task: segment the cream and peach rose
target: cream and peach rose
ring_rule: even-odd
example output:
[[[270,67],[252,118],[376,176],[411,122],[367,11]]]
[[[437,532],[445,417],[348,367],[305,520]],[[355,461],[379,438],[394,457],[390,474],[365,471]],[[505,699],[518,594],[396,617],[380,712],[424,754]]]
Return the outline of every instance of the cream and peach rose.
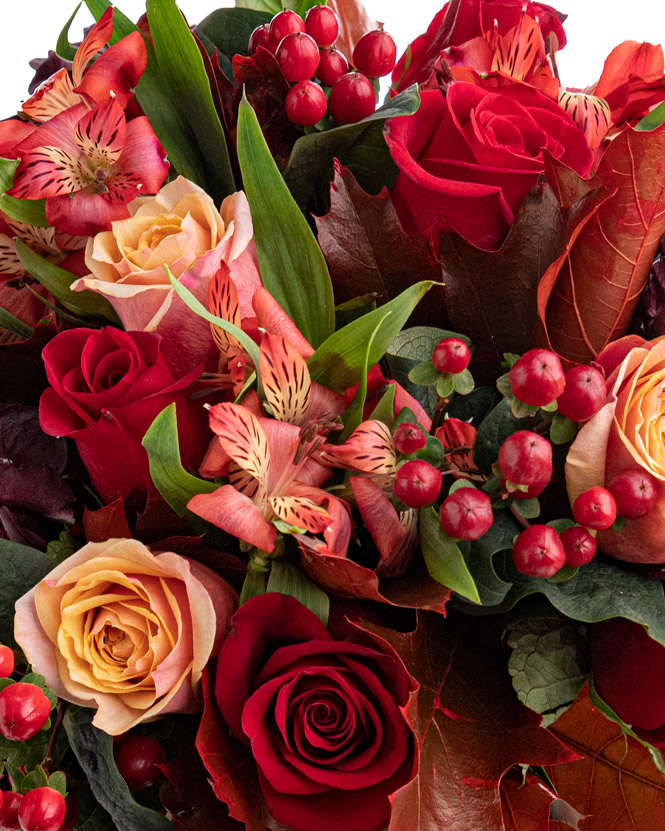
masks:
[[[172,552],[152,552],[139,541],[128,539],[114,539],[101,543],[89,543],[58,566],[16,603],[15,635],[33,669],[44,676],[48,685],[61,697],[76,704],[98,709],[92,724],[110,734],[119,735],[141,722],[169,712],[197,712],[202,706],[199,689],[202,670],[228,630],[231,617],[237,606],[237,595],[227,583],[208,568]]]
[[[607,486],[616,475],[628,469],[643,469],[661,483],[665,482],[665,445],[663,439],[665,427],[665,337],[648,342],[636,336],[629,336],[616,342],[603,351],[597,358],[606,371],[608,395],[605,405],[579,432],[568,453],[566,464],[566,482],[571,505],[579,494],[593,486]],[[665,563],[665,487],[661,487],[659,500],[649,514],[642,518],[628,521],[621,532],[610,530],[598,533],[598,542],[603,551],[621,560],[639,563]]]
[[[88,241],[85,258],[91,274],[74,282],[70,288],[77,291],[88,289],[104,295],[111,302],[126,331],[155,331],[165,336],[165,349],[176,353],[185,371],[217,353],[208,324],[188,309],[176,295],[169,281],[164,266],[206,306],[209,281],[223,261],[227,264],[238,291],[241,317],[252,317],[251,298],[261,282],[253,237],[253,226],[248,202],[243,191],[232,194],[223,201],[219,211],[206,191],[180,176],[164,186],[156,196],[139,197],[129,204],[130,218],[113,222],[110,231],[101,232]]]

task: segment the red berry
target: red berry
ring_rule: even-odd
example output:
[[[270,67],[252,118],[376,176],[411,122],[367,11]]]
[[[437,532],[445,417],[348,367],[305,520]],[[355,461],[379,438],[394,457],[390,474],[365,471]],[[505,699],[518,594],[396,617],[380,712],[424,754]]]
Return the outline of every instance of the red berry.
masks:
[[[614,497],[618,516],[631,520],[640,518],[648,514],[658,501],[659,493],[659,488],[657,480],[643,469],[629,469],[614,477],[607,488]]]
[[[451,337],[442,339],[434,348],[432,355],[432,360],[437,370],[444,373],[457,374],[465,370],[469,364],[471,356],[469,348],[463,340],[458,338]]]
[[[287,94],[285,101],[286,114],[289,120],[293,123],[305,126],[314,125],[325,115],[327,108],[327,102],[325,94],[319,85],[309,80],[304,80],[297,83]]]
[[[414,460],[406,463],[399,468],[395,477],[394,486],[394,493],[401,502],[409,507],[419,508],[434,502],[438,496],[442,485],[442,475],[440,471],[424,460]]]
[[[375,94],[373,86],[365,75],[355,72],[349,72],[338,78],[332,86],[328,100],[330,111],[334,119],[340,124],[356,123],[372,114],[375,110]]]
[[[0,733],[10,740],[20,741],[30,739],[39,732],[48,720],[51,710],[51,704],[41,689],[31,683],[18,683],[12,684],[0,691]]]
[[[526,575],[546,578],[555,575],[565,563],[566,559],[565,551],[559,536],[553,528],[545,525],[532,525],[520,533],[513,545],[513,559],[517,570]]]
[[[23,795],[12,791],[8,791],[3,793],[3,799],[0,805],[0,828],[3,831],[20,831],[21,827],[18,815],[19,808],[23,799]]]
[[[520,485],[533,485],[542,483],[543,488],[552,475],[552,448],[550,442],[542,436],[530,431],[518,431],[509,436],[503,443],[499,452],[499,466],[504,477],[510,482]]]
[[[581,365],[572,368],[565,373],[565,388],[557,400],[558,411],[567,418],[578,422],[587,420],[600,410],[606,400],[607,388],[605,380],[601,372],[591,366]]]
[[[566,565],[577,567],[585,564],[591,561],[595,555],[597,547],[596,539],[590,534],[586,528],[577,525],[567,528],[561,532],[560,538],[566,555]]]
[[[396,60],[396,44],[390,35],[381,28],[367,33],[359,40],[353,51],[353,64],[361,72],[371,77],[381,77],[390,73],[394,69]]]
[[[607,489],[597,486],[589,489],[578,496],[573,505],[573,514],[576,522],[584,527],[600,530],[607,530],[614,522],[617,515],[617,507],[613,496]]]
[[[332,45],[338,37],[340,28],[337,16],[332,8],[320,4],[309,9],[305,18],[305,30],[316,42],[319,46],[324,47]]]
[[[119,772],[133,791],[148,787],[156,782],[163,776],[157,765],[166,761],[166,756],[162,747],[158,742],[148,737],[138,735],[129,736],[118,745],[114,747],[114,758]]]
[[[563,367],[557,355],[547,349],[531,349],[518,359],[512,367],[509,374],[511,388],[514,396],[524,403],[534,406],[545,406],[551,403],[563,392],[565,383]]]
[[[270,35],[270,24],[263,24],[253,30],[250,36],[248,46],[248,51],[249,55],[253,55],[257,50],[259,46],[265,48],[274,53],[276,45]]]
[[[18,810],[18,816],[22,831],[60,831],[66,814],[65,798],[60,792],[48,787],[39,787],[25,794]]]
[[[72,794],[68,794],[65,800],[66,812],[64,820],[62,825],[60,831],[73,831],[78,821],[80,813],[80,805],[77,799]]]
[[[314,40],[307,34],[300,32],[293,32],[284,37],[277,48],[275,55],[281,69],[286,79],[291,82],[296,82],[310,79],[315,73],[319,63],[319,50]]]
[[[415,453],[425,447],[427,440],[426,436],[422,429],[416,424],[405,422],[398,426],[393,434],[393,442],[398,452],[408,455]]]
[[[320,61],[316,72],[316,76],[323,84],[330,85],[334,84],[341,76],[348,72],[348,63],[344,55],[339,51],[333,47],[328,47],[320,50]]]
[[[285,10],[275,15],[272,19],[269,25],[270,36],[274,44],[279,44],[284,37],[293,32],[305,32],[305,24],[302,18],[296,12],[289,10]]]
[[[471,487],[461,487],[456,490],[443,501],[440,513],[442,527],[448,536],[462,540],[475,540],[486,534],[493,522],[493,513],[489,497],[483,492]]]
[[[2,645],[0,648],[0,678],[6,678],[10,676],[14,670],[14,654],[12,649],[6,645]]]

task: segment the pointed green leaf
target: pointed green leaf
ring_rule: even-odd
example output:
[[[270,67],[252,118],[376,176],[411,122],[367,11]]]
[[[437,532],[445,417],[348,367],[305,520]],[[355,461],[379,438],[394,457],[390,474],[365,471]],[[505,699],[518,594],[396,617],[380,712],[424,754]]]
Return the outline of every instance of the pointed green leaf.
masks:
[[[23,339],[27,339],[33,334],[33,329],[22,321],[17,318],[5,309],[0,306],[0,326],[15,335]]]
[[[438,513],[433,506],[419,510],[419,526],[423,556],[430,576],[439,583],[475,603],[481,603],[477,588],[457,543],[446,535],[441,525]]]
[[[79,3],[61,31],[56,44],[56,53],[62,58],[69,61],[73,61],[77,50],[69,41],[69,31],[73,21],[82,5],[82,1]]]
[[[334,300],[331,280],[323,254],[309,225],[290,194],[267,146],[254,111],[244,96],[239,108],[237,135],[237,149],[245,190],[250,206],[254,227],[254,234],[263,284],[296,324],[307,340],[316,348],[334,332]]]
[[[651,131],[662,125],[665,121],[665,100],[659,104],[659,105],[644,116],[634,127],[635,130],[640,131]]]
[[[392,429],[394,425],[394,406],[396,387],[394,384],[389,384],[384,393],[372,412],[370,416],[371,419],[382,421]]]
[[[328,596],[299,569],[291,563],[282,559],[274,559],[272,563],[266,592],[276,592],[292,596],[312,611],[327,627],[330,602]]]

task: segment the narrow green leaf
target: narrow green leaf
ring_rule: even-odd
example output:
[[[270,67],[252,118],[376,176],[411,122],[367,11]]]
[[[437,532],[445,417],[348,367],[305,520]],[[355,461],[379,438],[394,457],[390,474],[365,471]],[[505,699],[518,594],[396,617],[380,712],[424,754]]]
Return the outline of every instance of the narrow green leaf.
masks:
[[[53,569],[54,563],[47,555],[35,549],[4,539],[0,539],[0,563],[2,563],[3,575],[0,585],[0,643],[6,644],[14,648],[16,644],[13,636],[14,626],[14,603],[27,592]]]
[[[267,146],[253,109],[244,96],[239,108],[237,134],[237,145],[239,162],[254,224],[254,234],[263,284],[296,324],[309,342],[316,348],[332,334],[334,329],[334,300],[331,280],[323,254],[307,221],[290,194]]]
[[[5,309],[0,306],[0,326],[15,335],[23,339],[27,339],[33,334],[33,329],[22,321],[17,318]]]
[[[651,131],[655,129],[665,122],[665,101],[663,101],[654,109],[642,118],[634,127],[635,130],[640,131]]]
[[[74,11],[60,33],[56,45],[56,53],[62,58],[69,61],[73,61],[77,50],[69,41],[69,31],[73,21],[77,14],[83,2],[79,2]]]
[[[138,31],[138,27],[126,16],[118,9],[114,7],[113,18],[114,28],[113,35],[109,43],[112,44],[134,31]],[[106,10],[111,4],[110,0],[85,0],[87,7],[97,21],[100,19]]]
[[[315,584],[299,569],[291,563],[282,559],[274,559],[272,563],[266,592],[276,592],[292,596],[312,611],[327,627],[330,603],[328,595]]]
[[[12,218],[30,225],[41,227],[49,227],[45,214],[45,200],[22,200],[5,194],[13,185],[14,174],[19,163],[18,159],[8,159],[0,157],[0,210]]]
[[[333,390],[341,392],[359,382],[361,377],[365,359],[365,349],[379,322],[383,321],[374,337],[370,351],[369,366],[371,367],[381,359],[396,336],[400,331],[424,294],[435,284],[431,281],[423,281],[411,286],[394,299],[330,335],[317,349],[308,361],[312,379]],[[385,317],[387,311],[391,312],[390,317]]]
[[[18,159],[7,159],[3,157],[0,157],[0,193],[3,193],[12,187],[15,172],[20,162]]]
[[[16,237],[15,242],[17,255],[26,270],[36,279],[67,309],[76,314],[104,317],[108,320],[117,322],[118,318],[107,300],[100,295],[87,290],[80,292],[72,292],[69,287],[76,278],[73,274],[44,259],[30,249],[20,240]]]
[[[186,472],[182,465],[178,443],[176,407],[174,402],[162,410],[145,433],[142,444],[148,454],[151,478],[156,487],[169,506],[180,516],[185,515],[187,503],[194,495],[202,493],[211,493],[218,489],[218,485],[198,478]]]
[[[390,383],[369,417],[372,419],[381,421],[392,429],[394,425],[394,406],[396,386]]]
[[[431,358],[429,358],[415,365],[409,373],[409,379],[412,383],[423,386],[432,386],[437,384],[443,375],[435,366]]]
[[[446,535],[441,526],[439,516],[435,508],[429,507],[420,510],[419,517],[419,526],[423,557],[429,573],[431,577],[442,585],[454,591],[470,601],[479,604],[480,598],[477,588],[458,545]]]

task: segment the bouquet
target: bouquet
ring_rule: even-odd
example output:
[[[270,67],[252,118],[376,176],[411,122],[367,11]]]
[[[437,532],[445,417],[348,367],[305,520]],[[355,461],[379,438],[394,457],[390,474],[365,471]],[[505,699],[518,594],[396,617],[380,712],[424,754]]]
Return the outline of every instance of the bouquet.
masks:
[[[0,828],[28,831],[214,829],[260,831],[466,831],[648,831],[665,826],[665,446],[662,439],[665,408],[665,78],[662,47],[626,41],[612,49],[594,84],[582,90],[561,86],[555,56],[566,44],[565,15],[544,3],[518,0],[450,0],[401,57],[387,29],[369,20],[360,0],[240,0],[193,25],[171,0],[151,0],[136,24],[106,2],[85,0],[97,23],[72,45],[67,22],[47,59],[37,59],[29,97],[0,127]]]

